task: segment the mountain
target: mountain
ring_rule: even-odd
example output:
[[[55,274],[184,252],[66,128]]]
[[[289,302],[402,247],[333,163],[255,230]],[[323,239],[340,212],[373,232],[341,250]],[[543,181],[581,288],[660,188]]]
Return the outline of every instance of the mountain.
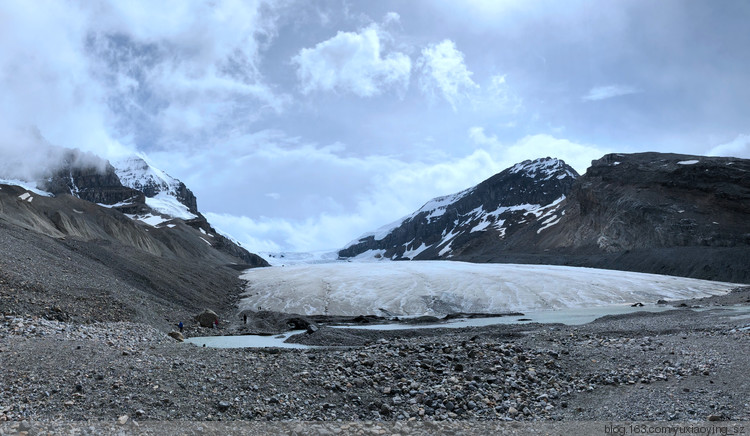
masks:
[[[68,150],[65,157],[47,177],[36,184],[56,197],[66,194],[121,212],[127,217],[152,227],[175,227],[174,220],[184,223],[201,233],[202,239],[214,248],[240,259],[241,263],[250,266],[268,266],[266,261],[242,248],[238,243],[216,231],[198,210],[196,197],[183,183],[151,165],[143,155],[139,155],[115,162],[114,166],[103,160],[95,161],[89,156],[85,164],[81,164],[78,150]]]
[[[524,161],[495,175],[476,186],[452,195],[432,199],[414,213],[373,233],[364,235],[338,252],[339,256],[347,258],[367,253],[375,257],[383,257],[396,260],[411,259],[439,259],[456,258],[476,240],[511,238],[519,229],[534,225],[541,231],[555,224],[561,216],[560,206],[579,174],[563,161],[551,158]]]
[[[190,214],[198,215],[197,201],[196,197],[183,183],[151,165],[144,155],[137,155],[114,163],[115,171],[122,185],[126,186],[141,192],[147,197],[150,206],[155,209],[173,213],[177,210],[179,214],[186,217]],[[181,207],[175,205],[174,201],[185,207],[188,211],[183,211]]]
[[[40,179],[27,182],[0,180],[0,241],[4,251],[0,261],[0,306],[3,312],[92,320],[140,320],[163,327],[168,319],[184,319],[206,307],[227,311],[243,286],[236,271],[252,267],[268,266],[267,262],[216,231],[198,210],[196,198],[185,185],[148,164],[141,158],[127,160],[132,165],[115,167],[103,160],[79,159],[76,151],[72,150]],[[122,173],[128,187],[122,183],[118,174]]]
[[[395,259],[410,258],[399,254],[399,247],[413,234],[419,234],[423,241],[439,241],[437,246],[433,245],[419,253],[414,259],[450,259],[477,262],[554,264],[614,269],[746,283],[750,283],[750,169],[750,160],[726,157],[712,157],[657,153],[609,154],[593,162],[585,174],[577,178],[565,177],[570,183],[561,201],[544,205],[540,200],[517,198],[512,203],[540,204],[538,208],[526,207],[500,226],[494,220],[484,231],[466,234],[466,225],[459,236],[451,237],[450,249],[442,252],[451,233],[450,223],[443,229],[431,228],[427,213],[412,224],[423,212],[419,211],[386,232],[365,237],[339,252],[342,257],[360,255],[368,250],[384,250],[383,256]],[[494,191],[497,199],[513,195],[509,185],[487,183],[508,173],[510,169],[457,196],[462,201],[469,201],[483,184]],[[457,212],[452,217],[460,223],[466,221],[466,212],[460,211],[452,198],[441,210]],[[482,205],[482,210],[493,209],[496,204],[490,203],[488,208],[483,197],[471,200]],[[399,232],[408,233],[398,240]]]

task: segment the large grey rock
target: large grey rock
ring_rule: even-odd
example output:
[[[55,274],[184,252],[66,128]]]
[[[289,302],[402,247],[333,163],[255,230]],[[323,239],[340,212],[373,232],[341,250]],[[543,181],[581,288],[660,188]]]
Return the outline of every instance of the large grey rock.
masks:
[[[205,309],[202,313],[196,316],[196,321],[203,327],[208,327],[208,328],[212,327],[219,318],[217,314],[213,311],[209,309]]]

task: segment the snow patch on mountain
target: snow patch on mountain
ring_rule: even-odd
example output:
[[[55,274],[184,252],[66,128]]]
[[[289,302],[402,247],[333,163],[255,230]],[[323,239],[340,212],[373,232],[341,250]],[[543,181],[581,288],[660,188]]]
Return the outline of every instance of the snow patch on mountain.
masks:
[[[147,197],[145,200],[147,205],[154,210],[162,214],[170,216],[174,218],[179,218],[184,220],[188,220],[197,218],[197,215],[191,213],[186,206],[178,201],[176,197],[167,192],[161,192],[153,197]]]
[[[438,217],[442,216],[449,207],[462,198],[474,191],[475,188],[470,188],[455,194],[435,198],[429,201],[409,217],[414,217],[424,212],[428,212],[427,220],[431,221]]]
[[[139,221],[153,227],[157,227],[171,220],[171,218],[166,218],[160,215],[156,215],[151,213],[145,214],[126,214],[124,215],[135,221]]]
[[[38,195],[52,198],[53,194],[38,188],[37,182],[30,182],[17,179],[10,179],[0,178],[0,185],[5,185],[18,186],[23,188]]]
[[[418,255],[429,247],[423,242],[420,246],[415,249],[405,251],[402,257],[407,258],[410,260],[414,259]]]
[[[359,237],[359,238],[349,242],[345,247],[345,248],[358,243],[361,239],[366,238],[372,236],[376,240],[381,240],[388,236],[393,230],[397,228],[406,220],[411,216],[408,216],[383,226],[377,229],[373,232],[366,233]]]
[[[548,180],[554,177],[558,179],[563,179],[569,177],[577,178],[577,175],[568,169],[563,161],[556,159],[538,159],[533,161],[529,160],[517,164],[510,168],[509,172],[513,174],[522,172],[531,177],[541,180]]]

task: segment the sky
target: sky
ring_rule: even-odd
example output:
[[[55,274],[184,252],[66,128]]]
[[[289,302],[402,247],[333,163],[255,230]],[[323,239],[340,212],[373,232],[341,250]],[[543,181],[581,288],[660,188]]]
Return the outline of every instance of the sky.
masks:
[[[409,214],[432,198],[463,190],[520,161],[548,156],[563,159],[580,173],[605,153],[654,151],[750,158],[750,2],[742,0],[711,1],[639,0],[622,1],[450,0],[234,0],[34,1],[0,1],[0,170],[21,177],[49,164],[55,147],[74,148],[112,160],[143,152],[155,166],[184,182],[197,195],[199,208],[216,228],[233,236],[251,251],[307,251],[339,248],[361,235]]]

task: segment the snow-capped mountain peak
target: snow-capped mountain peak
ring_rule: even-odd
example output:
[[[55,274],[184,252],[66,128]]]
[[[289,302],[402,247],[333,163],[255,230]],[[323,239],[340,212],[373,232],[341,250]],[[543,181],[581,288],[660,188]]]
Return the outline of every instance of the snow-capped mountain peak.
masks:
[[[547,157],[533,160],[527,160],[519,163],[508,169],[508,172],[512,174],[523,173],[532,178],[538,178],[542,180],[548,180],[554,177],[560,179],[568,177],[576,178],[577,174],[561,160],[554,158]]]
[[[548,157],[519,163],[495,175],[475,186],[451,195],[434,198],[411,215],[371,233],[366,234],[349,244],[339,252],[341,257],[362,257],[365,253],[391,259],[424,259],[449,258],[476,239],[489,232],[501,239],[531,222],[541,232],[557,224],[561,218],[560,206],[578,175],[575,170],[560,160]]]
[[[179,180],[170,176],[166,173],[152,165],[144,154],[140,153],[113,163],[117,175],[123,185],[142,192],[146,197],[146,204],[158,213],[185,220],[193,219],[198,217],[197,202],[192,192]]]
[[[177,179],[170,176],[161,170],[153,166],[146,156],[142,152],[128,158],[118,161],[112,162],[116,173],[123,185],[143,192],[148,197],[153,197],[162,192],[176,196],[182,182]]]

